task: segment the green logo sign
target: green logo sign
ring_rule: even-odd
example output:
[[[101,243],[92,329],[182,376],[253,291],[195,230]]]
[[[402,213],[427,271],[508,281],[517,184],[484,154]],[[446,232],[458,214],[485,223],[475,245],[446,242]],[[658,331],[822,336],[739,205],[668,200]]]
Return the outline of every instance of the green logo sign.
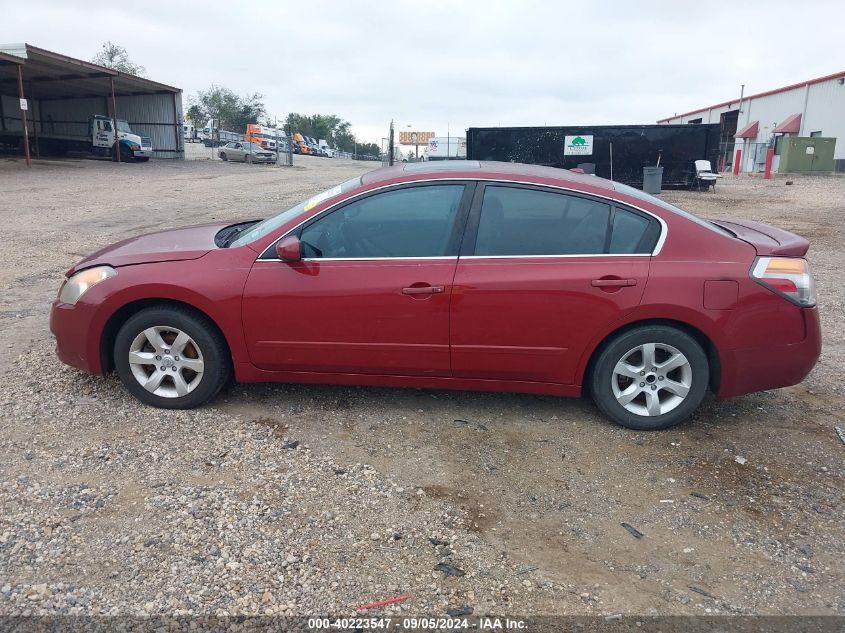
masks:
[[[585,156],[592,155],[593,137],[592,135],[575,135],[573,136],[565,136],[564,143],[564,155],[576,155]]]

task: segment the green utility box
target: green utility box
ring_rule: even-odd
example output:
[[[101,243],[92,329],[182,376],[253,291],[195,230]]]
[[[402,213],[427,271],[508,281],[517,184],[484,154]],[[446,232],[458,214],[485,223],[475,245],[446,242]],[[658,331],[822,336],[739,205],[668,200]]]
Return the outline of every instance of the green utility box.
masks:
[[[790,136],[783,139],[781,143],[780,159],[778,167],[778,173],[831,173],[834,168],[834,152],[836,139],[827,137],[796,137]]]

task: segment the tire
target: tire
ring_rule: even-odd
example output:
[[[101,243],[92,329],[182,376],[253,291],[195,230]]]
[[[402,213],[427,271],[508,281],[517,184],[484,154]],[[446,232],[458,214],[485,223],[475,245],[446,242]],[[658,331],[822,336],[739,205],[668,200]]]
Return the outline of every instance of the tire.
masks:
[[[705,352],[696,340],[686,333],[671,326],[647,325],[634,328],[619,335],[604,345],[594,363],[589,377],[591,395],[598,408],[613,421],[627,428],[638,430],[660,430],[679,424],[692,414],[704,397],[709,384],[709,362]],[[662,366],[671,364],[669,371],[661,371]],[[654,359],[654,363],[645,363],[649,358]]]
[[[223,152],[221,152],[220,155],[221,160],[224,161],[228,161],[228,159],[227,155]]]
[[[212,321],[188,308],[163,306],[145,309],[130,317],[120,329],[115,339],[114,352],[115,367],[121,380],[130,393],[146,404],[165,409],[186,409],[200,406],[215,396],[227,382],[231,374],[231,358],[225,340]],[[130,353],[135,361],[130,363]],[[145,387],[142,380],[150,386]]]
[[[147,162],[149,161],[149,157],[138,157],[134,159],[137,162]]]
[[[134,162],[134,157],[130,151],[126,147],[121,144],[120,147],[120,161],[127,163]]]

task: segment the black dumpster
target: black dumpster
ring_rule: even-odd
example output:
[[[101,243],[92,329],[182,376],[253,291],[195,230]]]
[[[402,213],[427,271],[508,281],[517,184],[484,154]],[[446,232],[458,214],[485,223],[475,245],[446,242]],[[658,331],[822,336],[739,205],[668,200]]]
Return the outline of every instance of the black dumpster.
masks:
[[[640,188],[643,186],[643,168],[656,165],[658,158],[663,169],[662,187],[689,186],[691,175],[689,167],[693,160],[707,159],[715,166],[718,162],[719,138],[719,124],[684,124],[679,125],[575,126],[551,127],[471,128],[467,130],[467,159],[530,163],[569,169],[588,162],[595,164],[595,175]]]

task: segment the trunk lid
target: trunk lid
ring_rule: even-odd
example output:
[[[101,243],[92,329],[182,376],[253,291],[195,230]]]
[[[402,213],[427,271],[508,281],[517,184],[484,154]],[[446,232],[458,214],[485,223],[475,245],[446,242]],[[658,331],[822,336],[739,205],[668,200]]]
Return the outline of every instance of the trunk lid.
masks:
[[[748,220],[731,218],[729,219],[715,219],[710,221],[732,233],[739,239],[752,245],[760,256],[773,256],[802,257],[806,255],[810,245],[806,239],[793,233],[769,225]]]

